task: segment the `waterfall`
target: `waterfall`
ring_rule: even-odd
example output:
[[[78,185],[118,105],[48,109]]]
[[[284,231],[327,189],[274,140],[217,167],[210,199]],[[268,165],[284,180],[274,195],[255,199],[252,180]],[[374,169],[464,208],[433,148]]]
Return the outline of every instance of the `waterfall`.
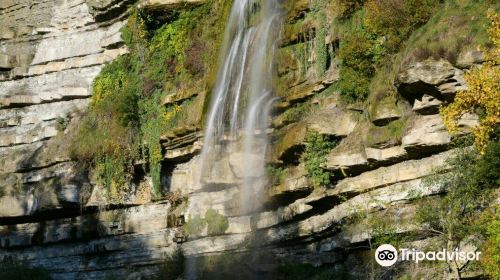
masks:
[[[225,182],[222,176],[221,166],[228,166],[233,169],[243,170],[233,180],[241,189],[242,202],[241,209],[247,211],[258,208],[260,198],[266,181],[265,170],[265,160],[268,143],[267,132],[270,112],[273,103],[276,99],[273,95],[274,55],[281,28],[281,12],[278,0],[235,0],[233,4],[226,29],[219,64],[217,79],[211,95],[211,101],[208,113],[203,148],[201,153],[200,176],[199,181],[200,185],[215,184]]]

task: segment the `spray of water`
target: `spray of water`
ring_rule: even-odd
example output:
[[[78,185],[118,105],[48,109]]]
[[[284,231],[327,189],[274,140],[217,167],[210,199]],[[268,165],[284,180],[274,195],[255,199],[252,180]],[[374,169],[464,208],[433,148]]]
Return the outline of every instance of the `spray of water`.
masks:
[[[206,127],[203,149],[201,155],[201,169],[199,181],[201,185],[220,181],[220,170],[215,170],[220,166],[219,162],[233,159],[229,165],[238,165],[238,169],[245,171],[237,176],[237,183],[241,188],[241,210],[248,212],[258,208],[263,188],[266,184],[265,167],[265,159],[268,141],[267,136],[267,131],[269,116],[273,101],[273,85],[274,55],[281,28],[281,13],[278,0],[236,0],[233,4],[226,30],[219,65],[219,70],[216,83],[213,92]]]

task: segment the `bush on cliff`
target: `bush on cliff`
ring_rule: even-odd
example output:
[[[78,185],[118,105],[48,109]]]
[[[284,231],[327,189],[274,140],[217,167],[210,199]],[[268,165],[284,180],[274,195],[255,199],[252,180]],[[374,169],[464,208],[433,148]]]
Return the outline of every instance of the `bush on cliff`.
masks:
[[[366,100],[370,92],[370,83],[376,72],[383,68],[391,62],[391,56],[399,52],[405,45],[405,41],[410,35],[414,31],[428,21],[439,5],[439,0],[413,0],[409,1],[389,0],[369,0],[364,3],[363,7],[347,19],[343,18],[337,19],[337,24],[340,28],[340,48],[338,54],[341,61],[339,89],[343,97],[348,101]]]
[[[92,101],[89,111],[84,117],[70,147],[70,155],[92,171],[97,182],[106,187],[115,199],[120,199],[119,194],[125,190],[132,178],[138,162],[145,162],[143,169],[151,174],[153,185],[152,192],[157,199],[162,195],[160,173],[163,156],[161,137],[181,125],[199,125],[204,96],[182,98],[177,102],[164,103],[166,96],[189,91],[202,92],[204,85],[209,84],[210,73],[216,64],[216,55],[223,32],[224,21],[218,20],[219,16],[226,17],[229,1],[209,1],[209,3],[190,9],[184,9],[167,16],[163,24],[140,10],[132,10],[127,23],[122,30],[122,38],[129,48],[130,52],[105,66],[94,82]],[[186,89],[187,84],[200,85],[193,89]],[[200,114],[194,114],[194,106]]]

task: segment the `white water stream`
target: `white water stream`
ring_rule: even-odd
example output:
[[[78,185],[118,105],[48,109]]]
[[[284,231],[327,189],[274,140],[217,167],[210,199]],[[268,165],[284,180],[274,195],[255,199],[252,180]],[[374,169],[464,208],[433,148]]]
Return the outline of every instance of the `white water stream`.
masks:
[[[242,171],[238,176],[242,200],[241,207],[243,211],[254,210],[258,208],[263,189],[266,183],[265,160],[268,143],[267,132],[272,104],[276,100],[273,96],[274,56],[281,29],[281,13],[278,0],[234,0],[224,37],[223,48],[221,54],[217,79],[212,93],[206,128],[201,160],[200,185],[222,182],[220,166],[217,162],[227,161],[227,166],[237,165],[237,169]]]

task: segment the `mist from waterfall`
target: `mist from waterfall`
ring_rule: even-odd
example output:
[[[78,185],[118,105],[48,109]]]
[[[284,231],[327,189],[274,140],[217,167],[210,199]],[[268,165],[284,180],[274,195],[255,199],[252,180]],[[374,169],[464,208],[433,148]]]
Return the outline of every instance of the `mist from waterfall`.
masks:
[[[242,201],[240,208],[247,212],[258,208],[266,181],[265,160],[268,143],[267,134],[270,112],[273,103],[276,99],[273,95],[274,56],[281,29],[281,12],[278,0],[235,0],[233,4],[226,28],[221,54],[217,79],[212,92],[211,101],[206,126],[203,148],[201,155],[200,176],[200,185],[215,184],[225,181],[221,176],[220,166],[232,166],[241,171],[237,179],[241,192]]]

